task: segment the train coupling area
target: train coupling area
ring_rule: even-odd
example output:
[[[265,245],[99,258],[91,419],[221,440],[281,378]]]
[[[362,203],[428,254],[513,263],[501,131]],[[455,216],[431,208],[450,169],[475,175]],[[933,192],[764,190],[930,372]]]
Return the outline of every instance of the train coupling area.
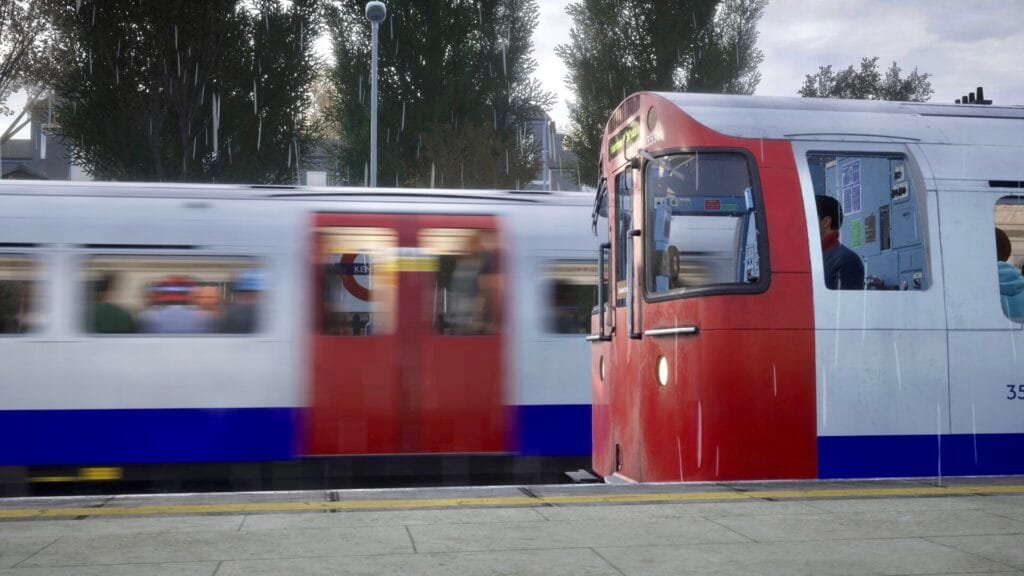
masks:
[[[79,574],[384,574],[556,574],[621,575],[645,574],[1024,574],[1024,477],[856,481],[711,483],[705,484],[559,485],[100,496],[0,499],[0,575]]]

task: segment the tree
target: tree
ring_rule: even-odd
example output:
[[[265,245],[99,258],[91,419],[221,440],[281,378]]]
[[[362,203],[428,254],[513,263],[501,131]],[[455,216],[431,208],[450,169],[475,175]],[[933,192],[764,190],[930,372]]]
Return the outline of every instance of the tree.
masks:
[[[28,79],[42,52],[41,39],[48,23],[43,16],[43,0],[0,0],[0,115],[8,115],[13,112],[6,104],[11,94],[22,87]],[[17,132],[17,128],[22,125],[20,115],[12,124],[9,130],[0,135],[0,141],[4,141]]]
[[[730,93],[752,93],[759,80],[757,68],[764,57],[756,47],[757,34],[756,27],[768,0],[576,0],[566,9],[573,22],[568,43],[558,46],[557,53],[568,69],[567,80],[575,94],[575,101],[568,105],[572,124],[566,142],[579,158],[581,179],[593,182],[597,177],[597,165],[603,128],[612,111],[628,94],[642,90],[695,91]]]
[[[931,75],[927,73],[921,74],[916,67],[905,77],[901,77],[901,68],[894,61],[884,75],[878,71],[878,56],[871,58],[863,57],[858,70],[852,65],[837,73],[833,72],[832,65],[821,66],[816,74],[807,74],[803,85],[798,92],[802,97],[810,97],[924,102],[928,100],[934,92],[929,79]]]
[[[537,0],[481,0],[472,3],[441,0],[396,0],[388,3],[388,18],[381,24],[379,51],[379,181],[386,185],[514,187],[532,180],[536,172],[536,148],[526,128],[528,122],[541,116],[554,100],[531,76],[537,65],[532,56],[532,34],[538,19]],[[363,184],[368,174],[370,110],[369,88],[370,32],[362,0],[343,0],[330,23],[336,64],[332,72],[333,99],[329,111],[342,140],[337,153],[337,173],[344,182]]]
[[[139,2],[135,0],[54,1],[49,13],[54,25],[53,56],[41,77],[56,93],[54,116],[58,133],[68,145],[75,162],[100,179],[261,182],[294,182],[299,160],[317,137],[305,114],[309,106],[307,91],[318,66],[311,47],[316,35],[318,0],[294,0],[287,5],[279,0],[231,0]]]

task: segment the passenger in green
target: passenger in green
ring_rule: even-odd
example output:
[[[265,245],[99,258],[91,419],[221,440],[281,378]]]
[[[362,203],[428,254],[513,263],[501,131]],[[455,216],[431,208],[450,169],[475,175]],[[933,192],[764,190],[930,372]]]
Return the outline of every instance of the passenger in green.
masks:
[[[114,334],[135,333],[136,325],[132,316],[127,310],[111,301],[116,283],[116,277],[112,274],[106,274],[95,281],[93,289],[94,294],[93,303],[87,320],[90,331],[96,333],[110,333]]]

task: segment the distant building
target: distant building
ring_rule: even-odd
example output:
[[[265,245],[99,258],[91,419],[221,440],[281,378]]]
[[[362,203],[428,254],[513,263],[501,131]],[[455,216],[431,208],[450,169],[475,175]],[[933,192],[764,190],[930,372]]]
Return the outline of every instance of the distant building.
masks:
[[[30,124],[30,139],[11,139],[0,146],[0,175],[4,179],[17,179],[78,180],[89,179],[80,169],[72,166],[66,150],[60,140],[47,132],[40,118],[33,118]]]
[[[565,135],[557,132],[555,124],[546,114],[544,119],[529,122],[529,128],[539,148],[540,160],[540,166],[537,178],[526,186],[526,190],[566,190],[573,191],[581,189],[578,174],[578,159],[572,151],[565,149],[563,144]]]

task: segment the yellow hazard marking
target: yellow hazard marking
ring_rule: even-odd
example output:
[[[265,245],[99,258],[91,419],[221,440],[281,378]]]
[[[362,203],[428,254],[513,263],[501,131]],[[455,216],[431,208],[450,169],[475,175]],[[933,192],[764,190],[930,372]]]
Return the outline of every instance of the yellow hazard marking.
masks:
[[[1024,494],[1024,485],[996,485],[992,486],[958,486],[948,487],[926,486],[909,487],[817,489],[736,490],[703,492],[679,492],[614,494],[558,495],[531,497],[523,496],[493,497],[378,499],[331,501],[263,502],[244,503],[161,505],[85,508],[23,508],[0,509],[0,519],[35,518],[54,518],[84,516],[131,516],[162,515],[241,514],[267,512],[301,512],[359,510],[386,510],[428,508],[492,507],[533,507],[551,505],[648,503],[669,502],[700,502],[730,500],[807,499],[981,495],[986,494]]]
[[[119,467],[87,467],[79,469],[78,475],[50,476],[35,476],[30,478],[30,482],[37,483],[52,483],[67,482],[90,481],[114,481],[122,479],[122,469]]]

